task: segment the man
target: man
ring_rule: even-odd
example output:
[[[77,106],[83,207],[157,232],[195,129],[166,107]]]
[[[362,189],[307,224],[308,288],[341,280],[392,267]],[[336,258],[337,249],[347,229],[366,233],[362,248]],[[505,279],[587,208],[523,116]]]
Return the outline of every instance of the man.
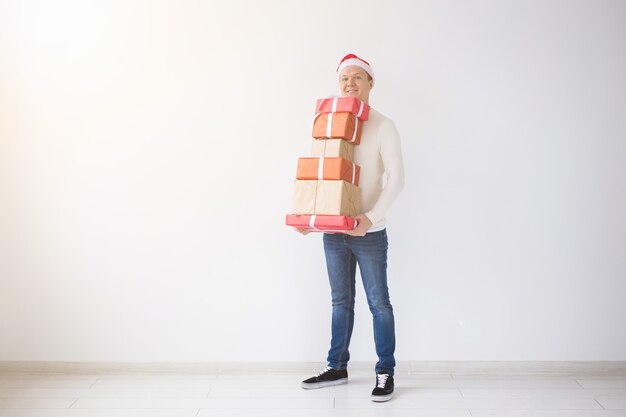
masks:
[[[348,383],[347,365],[350,357],[349,346],[354,320],[355,286],[356,265],[358,264],[370,310],[373,316],[374,337],[378,361],[376,365],[376,385],[371,395],[372,401],[388,401],[394,392],[395,344],[394,316],[387,285],[387,237],[384,215],[404,186],[404,174],[399,135],[393,121],[371,108],[368,121],[363,124],[361,142],[354,148],[354,162],[361,167],[359,185],[361,189],[361,213],[355,217],[358,223],[356,228],[344,234],[324,234],[323,241],[332,298],[332,330],[331,345],[327,359],[328,366],[318,374],[302,382],[302,388],[312,389]],[[369,104],[369,96],[375,80],[374,73],[368,62],[352,54],[348,54],[341,61],[337,69],[342,96],[353,96]],[[297,229],[304,234],[309,233],[303,229]],[[383,177],[387,178],[383,188]]]

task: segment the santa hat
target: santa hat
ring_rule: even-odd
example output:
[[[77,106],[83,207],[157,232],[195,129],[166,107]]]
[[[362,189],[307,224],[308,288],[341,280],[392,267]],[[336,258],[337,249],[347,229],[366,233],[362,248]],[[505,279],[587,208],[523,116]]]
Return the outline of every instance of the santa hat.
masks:
[[[339,65],[336,71],[339,75],[343,69],[348,66],[357,66],[361,68],[367,72],[371,76],[373,84],[375,78],[373,70],[368,62],[364,60],[353,54],[348,54],[340,61]]]

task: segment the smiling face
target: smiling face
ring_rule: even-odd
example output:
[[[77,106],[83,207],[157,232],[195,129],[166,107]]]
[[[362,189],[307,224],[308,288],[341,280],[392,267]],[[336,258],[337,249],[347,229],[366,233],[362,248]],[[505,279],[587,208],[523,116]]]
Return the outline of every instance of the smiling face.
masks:
[[[373,86],[372,80],[368,73],[363,69],[357,66],[348,66],[342,70],[339,77],[339,82],[342,96],[353,96],[358,98],[367,104],[369,99],[369,94]]]

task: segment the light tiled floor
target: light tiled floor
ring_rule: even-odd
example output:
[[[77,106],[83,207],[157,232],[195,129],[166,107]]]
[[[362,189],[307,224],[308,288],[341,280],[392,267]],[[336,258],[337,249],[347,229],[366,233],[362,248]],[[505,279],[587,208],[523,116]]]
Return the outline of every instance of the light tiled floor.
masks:
[[[210,417],[524,417],[626,417],[626,366],[619,363],[611,369],[562,365],[547,367],[542,371],[541,365],[523,366],[491,363],[482,367],[465,367],[460,363],[448,367],[416,363],[400,363],[396,372],[396,390],[394,399],[386,403],[372,403],[369,398],[374,382],[372,367],[363,363],[353,364],[349,367],[350,381],[347,385],[308,391],[300,388],[300,381],[321,370],[324,364],[230,364],[177,368],[100,367],[36,368],[0,367],[0,417]]]

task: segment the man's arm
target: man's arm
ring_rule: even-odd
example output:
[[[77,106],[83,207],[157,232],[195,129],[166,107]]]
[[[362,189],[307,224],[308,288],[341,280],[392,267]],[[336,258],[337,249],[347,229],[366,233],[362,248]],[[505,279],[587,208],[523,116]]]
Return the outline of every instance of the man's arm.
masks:
[[[387,211],[404,187],[404,170],[400,138],[394,123],[390,120],[386,120],[384,124],[380,127],[378,134],[381,138],[381,145],[380,152],[385,172],[386,183],[378,199],[370,211],[355,217],[359,224],[350,234],[357,236],[364,236],[368,229],[374,224],[384,217]]]

